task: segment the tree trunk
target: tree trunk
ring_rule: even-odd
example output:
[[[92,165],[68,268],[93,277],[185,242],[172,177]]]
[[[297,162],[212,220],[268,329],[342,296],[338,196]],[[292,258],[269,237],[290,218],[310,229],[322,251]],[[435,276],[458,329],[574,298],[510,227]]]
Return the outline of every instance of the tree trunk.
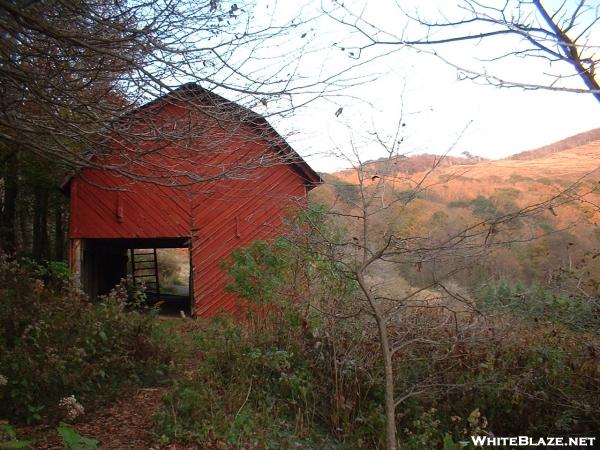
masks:
[[[47,225],[48,207],[48,201],[49,193],[45,186],[37,185],[34,190],[33,221],[33,242],[32,255],[34,259],[39,262],[48,258],[48,250],[49,246]]]
[[[395,405],[394,386],[392,360],[392,353],[389,344],[387,329],[384,319],[378,315],[376,318],[379,334],[380,343],[384,365],[385,387],[384,385],[385,401],[386,431],[386,450],[395,450],[397,445],[396,434],[395,411]]]
[[[369,290],[361,273],[357,273],[357,280],[361,289],[366,296],[376,321],[378,329],[379,341],[384,364],[384,385],[386,428],[386,450],[396,450],[397,446],[395,414],[395,401],[392,356],[392,351],[390,347],[385,317],[376,303]]]
[[[59,203],[55,206],[55,224],[54,255],[54,259],[58,261],[63,261],[65,256],[65,245],[64,222],[63,205]]]
[[[16,249],[16,209],[18,190],[18,159],[16,151],[6,160],[3,178],[4,182],[4,193],[2,201],[2,210],[0,226],[0,245],[5,252],[10,253],[15,253]]]
[[[30,200],[29,196],[25,197],[22,190],[18,200],[18,210],[17,215],[18,219],[19,239],[19,249],[25,251],[30,251],[32,243],[31,244],[32,233],[31,229]]]

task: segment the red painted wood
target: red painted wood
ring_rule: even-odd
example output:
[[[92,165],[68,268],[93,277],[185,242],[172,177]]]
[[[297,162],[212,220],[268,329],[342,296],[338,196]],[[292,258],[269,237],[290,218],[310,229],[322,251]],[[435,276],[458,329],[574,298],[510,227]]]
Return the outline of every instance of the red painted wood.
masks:
[[[222,310],[233,312],[237,300],[223,289],[229,281],[219,265],[234,249],[244,246],[257,239],[268,239],[282,232],[282,219],[289,208],[299,208],[305,205],[306,188],[317,180],[306,178],[306,165],[279,163],[257,168],[243,174],[243,179],[222,179],[181,186],[163,186],[130,179],[108,171],[86,169],[72,179],[70,187],[71,202],[70,237],[74,239],[89,238],[141,238],[192,237],[191,259],[193,272],[193,314],[207,318]],[[230,123],[226,126],[220,122],[215,125],[213,119],[205,119],[197,139],[183,143],[175,142],[156,142],[142,143],[137,149],[149,150],[141,159],[145,163],[139,169],[140,175],[160,175],[163,167],[166,181],[174,170],[186,171],[202,177],[218,176],[226,167],[236,167],[258,157],[274,156],[275,152],[254,127],[242,122]],[[154,121],[154,126],[174,117],[186,117],[185,104],[174,102],[161,107],[155,107],[143,111]],[[101,162],[132,169],[134,155],[128,145],[115,146],[115,151],[103,158]],[[175,183],[184,178],[176,178]]]
[[[236,248],[242,247],[257,239],[269,239],[283,232],[282,219],[290,207],[303,207],[305,200],[305,193],[303,184],[299,182],[297,175],[286,166],[280,166],[261,170],[256,179],[241,186],[233,186],[221,194],[220,198],[213,197],[210,202],[210,207],[206,210],[201,200],[196,204],[194,218],[198,223],[192,251],[195,271],[194,276],[195,296],[195,314],[208,318],[221,310],[231,312],[235,309],[236,301],[234,297],[223,290],[230,279],[220,270],[220,262],[227,257]],[[236,229],[235,222],[227,219],[238,216],[240,238],[236,238]],[[241,191],[240,196],[235,194]]]

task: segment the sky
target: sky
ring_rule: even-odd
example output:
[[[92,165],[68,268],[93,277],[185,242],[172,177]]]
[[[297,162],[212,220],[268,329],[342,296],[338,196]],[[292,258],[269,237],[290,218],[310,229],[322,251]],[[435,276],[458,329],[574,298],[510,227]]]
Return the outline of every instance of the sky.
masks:
[[[348,55],[365,41],[359,32],[322,14],[323,9],[334,12],[335,17],[349,19],[348,11],[336,12],[336,1],[325,0],[306,2],[302,13],[320,17],[297,32],[306,35],[309,50],[298,63],[298,73],[305,77],[323,75],[356,64],[361,65],[348,73],[348,87],[320,98],[286,116],[269,119],[316,171],[329,172],[348,167],[349,161],[334,155],[344,154],[354,158],[352,149],[357,149],[362,160],[375,159],[386,155],[376,136],[386,142],[397,141],[393,138],[399,122],[401,143],[397,150],[404,154],[430,153],[459,155],[464,151],[490,159],[502,158],[518,152],[538,147],[600,126],[600,104],[591,95],[543,90],[524,90],[520,88],[501,88],[458,78],[458,70],[430,52],[434,51],[461,67],[474,68],[509,78],[544,84],[553,79],[544,74],[566,73],[569,68],[537,58],[506,58],[495,62],[483,61],[519,48],[521,42],[504,36],[492,40],[447,46],[429,47],[424,51],[398,46],[375,47],[363,51],[358,60]],[[352,12],[363,14],[361,25],[371,33],[376,29],[367,24],[377,24],[377,28],[389,31],[379,35],[386,39],[422,33],[407,20],[393,0],[359,1],[346,0],[345,6]],[[447,8],[449,3],[441,0],[402,0],[402,8],[439,21],[443,14],[451,18],[460,11]],[[277,14],[282,17],[296,13],[296,2],[279,2]],[[600,44],[599,33],[593,29],[589,33],[590,52],[595,52]],[[564,86],[582,87],[577,79],[569,79]],[[591,2],[595,7],[582,22],[598,13],[598,2]],[[444,33],[457,33],[457,29],[447,29]],[[556,2],[549,0],[547,4],[551,8]]]

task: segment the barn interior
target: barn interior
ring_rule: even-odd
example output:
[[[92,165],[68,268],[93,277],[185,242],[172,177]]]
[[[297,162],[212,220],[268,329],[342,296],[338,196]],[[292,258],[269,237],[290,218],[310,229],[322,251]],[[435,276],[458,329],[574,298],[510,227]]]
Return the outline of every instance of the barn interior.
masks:
[[[82,250],[81,279],[83,290],[92,298],[107,294],[124,279],[132,301],[135,291],[144,290],[148,304],[159,308],[162,314],[171,315],[191,314],[191,298],[192,288],[191,265],[189,253],[189,238],[168,238],[148,239],[137,238],[133,239],[82,239]]]

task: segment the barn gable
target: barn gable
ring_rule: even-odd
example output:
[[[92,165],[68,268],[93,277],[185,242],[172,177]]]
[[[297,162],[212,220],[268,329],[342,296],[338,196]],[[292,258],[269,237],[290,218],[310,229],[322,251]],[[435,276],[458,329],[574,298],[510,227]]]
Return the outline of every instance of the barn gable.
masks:
[[[190,293],[193,314],[208,317],[221,309],[232,311],[236,300],[223,290],[227,281],[219,267],[220,261],[236,249],[256,239],[265,239],[281,233],[282,219],[287,209],[305,206],[307,190],[319,183],[320,178],[261,116],[228,101],[195,85],[185,85],[171,93],[152,102],[125,119],[121,132],[113,139],[110,150],[96,155],[93,162],[99,167],[85,169],[71,179],[69,185],[71,201],[71,267],[81,274],[84,287],[92,296],[106,292],[130,267],[134,248],[188,247],[191,262]]]

